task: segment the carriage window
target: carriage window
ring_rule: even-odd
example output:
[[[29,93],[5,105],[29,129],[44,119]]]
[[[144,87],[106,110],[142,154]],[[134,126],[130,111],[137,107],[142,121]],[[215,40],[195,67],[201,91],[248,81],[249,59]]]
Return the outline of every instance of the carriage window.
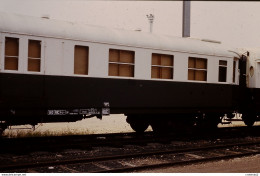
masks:
[[[5,70],[18,70],[18,66],[19,50],[19,39],[17,38],[6,37],[5,40],[5,67],[4,65]]]
[[[152,61],[151,76],[152,78],[165,79],[173,79],[173,71],[174,61],[174,57],[173,55],[157,54],[153,53],[152,56]]]
[[[221,82],[226,82],[227,74],[227,61],[221,60],[219,62],[219,77],[218,81]]]
[[[236,65],[236,61],[233,61],[233,83],[235,83],[235,77]]]
[[[205,81],[207,80],[207,59],[201,58],[189,57],[188,64],[188,80]]]
[[[89,47],[85,46],[82,46],[76,45],[74,51],[74,74],[78,74],[87,75],[88,73],[88,63]]]
[[[110,49],[109,52],[109,76],[117,76],[130,77],[134,77],[134,62],[135,52],[133,51],[122,50]]]
[[[41,41],[33,40],[29,40],[28,47],[28,71],[40,72],[41,60]]]

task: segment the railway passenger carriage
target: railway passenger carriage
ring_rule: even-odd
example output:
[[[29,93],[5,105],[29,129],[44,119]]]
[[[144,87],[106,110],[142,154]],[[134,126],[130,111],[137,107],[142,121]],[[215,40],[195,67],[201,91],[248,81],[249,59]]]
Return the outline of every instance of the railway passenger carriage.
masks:
[[[221,118],[226,114],[231,118],[232,112],[239,112],[245,100],[252,101],[246,96],[240,96],[245,87],[241,89],[241,83],[247,80],[239,71],[239,62],[246,70],[246,62],[241,63],[242,51],[230,51],[219,43],[214,41],[172,37],[140,32],[111,29],[40,18],[15,15],[0,13],[0,120],[2,129],[9,125],[28,124],[36,124],[40,122],[51,122],[74,121],[95,116],[99,118],[105,115],[120,113],[127,115],[127,121],[135,131],[142,132],[151,124],[154,130],[162,131],[167,123],[180,124],[187,124],[196,121],[197,126],[201,121],[208,126],[219,124]],[[259,81],[250,79],[249,85],[259,87]],[[260,98],[259,93],[254,93],[255,97]],[[254,105],[259,108],[259,101]],[[245,113],[248,108],[242,109]]]

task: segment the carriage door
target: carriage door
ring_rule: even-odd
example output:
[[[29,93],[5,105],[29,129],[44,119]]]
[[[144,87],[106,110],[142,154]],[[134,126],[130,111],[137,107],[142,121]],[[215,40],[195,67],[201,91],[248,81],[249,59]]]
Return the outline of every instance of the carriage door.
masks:
[[[26,84],[27,82],[26,90],[24,90],[26,98],[28,98],[28,102],[32,102],[31,106],[42,107],[44,102],[43,103],[44,93],[44,80],[45,82],[44,73],[44,44],[42,40],[40,39],[29,38],[27,41],[28,43],[28,52],[27,65],[28,63],[26,70],[28,74],[27,75]]]

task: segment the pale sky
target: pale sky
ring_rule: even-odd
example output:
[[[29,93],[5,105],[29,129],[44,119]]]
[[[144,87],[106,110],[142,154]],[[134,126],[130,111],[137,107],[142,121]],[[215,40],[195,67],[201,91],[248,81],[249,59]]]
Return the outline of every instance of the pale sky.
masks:
[[[40,17],[44,15],[49,15],[51,19],[57,19],[94,25],[130,30],[141,29],[145,32],[149,32],[149,24],[146,15],[152,13],[155,15],[155,19],[153,29],[154,33],[181,37],[182,31],[182,1],[100,1],[78,0],[0,0],[0,12],[14,13]],[[196,38],[218,40],[227,45],[237,47],[260,47],[260,2],[235,2],[191,1],[191,37]]]

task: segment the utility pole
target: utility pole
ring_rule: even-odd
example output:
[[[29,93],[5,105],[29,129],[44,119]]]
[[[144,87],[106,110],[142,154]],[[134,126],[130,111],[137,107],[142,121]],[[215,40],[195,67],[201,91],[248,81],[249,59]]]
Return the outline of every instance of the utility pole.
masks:
[[[190,2],[189,0],[185,1],[187,0],[183,0],[183,16],[182,31],[182,37],[190,37]]]
[[[148,20],[150,24],[150,33],[152,33],[153,29],[153,27],[154,15],[152,14],[148,14],[150,15],[147,15]]]

